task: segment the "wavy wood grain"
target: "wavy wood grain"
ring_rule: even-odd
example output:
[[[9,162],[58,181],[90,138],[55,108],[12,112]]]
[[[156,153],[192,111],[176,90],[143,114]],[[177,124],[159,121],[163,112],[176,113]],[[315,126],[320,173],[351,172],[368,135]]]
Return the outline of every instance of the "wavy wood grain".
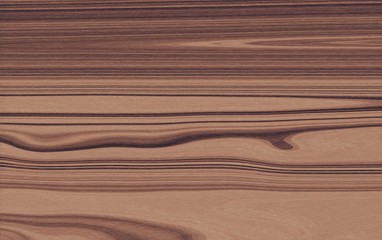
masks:
[[[0,239],[177,239],[243,240],[248,239],[300,239],[357,240],[382,238],[381,200],[382,180],[382,1],[262,0],[255,1],[141,0],[80,0],[3,0],[0,6]]]

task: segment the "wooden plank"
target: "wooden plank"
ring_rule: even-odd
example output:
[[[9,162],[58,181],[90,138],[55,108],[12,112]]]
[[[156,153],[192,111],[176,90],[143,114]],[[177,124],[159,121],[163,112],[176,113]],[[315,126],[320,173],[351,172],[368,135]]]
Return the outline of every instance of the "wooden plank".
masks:
[[[357,240],[382,239],[382,40],[382,1],[262,0],[257,1],[139,0],[128,1],[122,0],[2,0],[0,7],[0,239],[115,239],[164,240],[197,239],[220,240],[272,239]]]

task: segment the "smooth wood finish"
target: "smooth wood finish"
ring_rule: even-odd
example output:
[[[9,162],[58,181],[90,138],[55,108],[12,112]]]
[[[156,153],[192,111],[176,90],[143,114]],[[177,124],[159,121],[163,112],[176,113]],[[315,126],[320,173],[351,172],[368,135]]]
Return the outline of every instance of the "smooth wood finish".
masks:
[[[261,0],[251,1],[210,1],[176,0],[171,1],[39,0],[2,0],[0,6],[0,240],[51,239],[179,240],[184,239],[235,240],[259,239],[264,240],[300,239],[324,240],[359,240],[382,239],[382,1]]]

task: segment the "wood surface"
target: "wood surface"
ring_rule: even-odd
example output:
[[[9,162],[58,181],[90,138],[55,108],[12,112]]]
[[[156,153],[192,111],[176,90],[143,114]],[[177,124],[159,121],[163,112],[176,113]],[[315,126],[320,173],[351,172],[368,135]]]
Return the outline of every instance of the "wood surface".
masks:
[[[331,0],[214,0],[208,1],[192,0],[0,0],[0,240],[7,240],[247,240],[382,240],[382,1]]]

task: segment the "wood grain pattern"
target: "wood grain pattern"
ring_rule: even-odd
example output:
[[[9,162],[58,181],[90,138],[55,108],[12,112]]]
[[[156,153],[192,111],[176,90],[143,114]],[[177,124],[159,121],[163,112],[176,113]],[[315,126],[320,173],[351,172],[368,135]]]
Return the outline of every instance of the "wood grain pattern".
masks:
[[[187,0],[80,0],[1,0],[0,8],[0,240],[42,239],[189,240],[193,239],[224,240],[270,239],[355,240],[382,239],[382,18],[382,1],[265,0],[209,1]]]

